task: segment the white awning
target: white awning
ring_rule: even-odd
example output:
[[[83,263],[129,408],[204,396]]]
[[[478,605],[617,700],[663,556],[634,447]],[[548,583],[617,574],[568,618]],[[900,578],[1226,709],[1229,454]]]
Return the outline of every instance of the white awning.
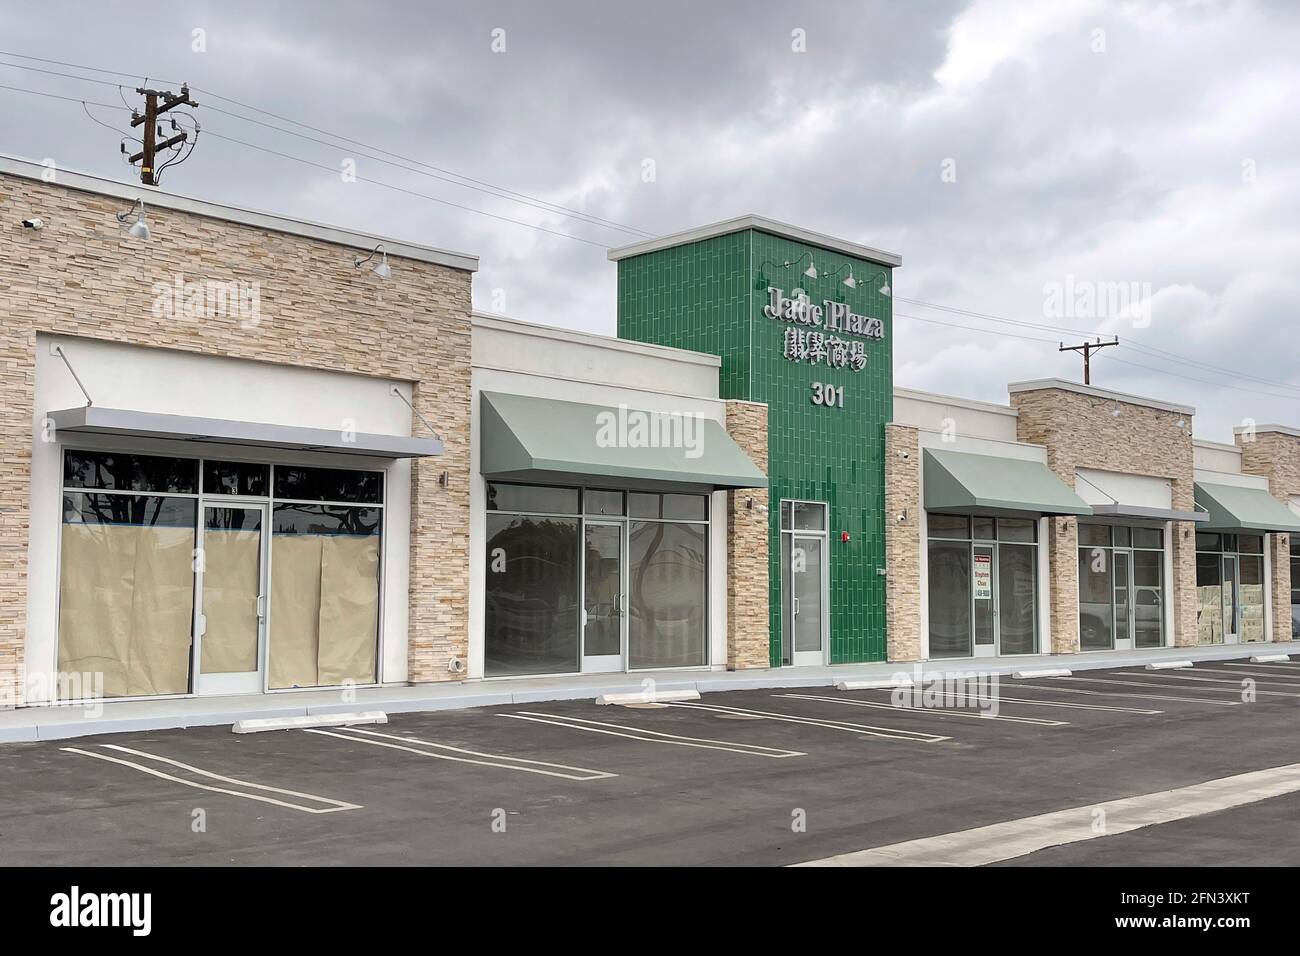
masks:
[[[441,439],[381,434],[349,433],[339,430],[287,426],[273,423],[203,418],[91,406],[49,411],[45,416],[53,422],[56,433],[91,434],[298,450],[394,459],[436,456],[443,452]]]

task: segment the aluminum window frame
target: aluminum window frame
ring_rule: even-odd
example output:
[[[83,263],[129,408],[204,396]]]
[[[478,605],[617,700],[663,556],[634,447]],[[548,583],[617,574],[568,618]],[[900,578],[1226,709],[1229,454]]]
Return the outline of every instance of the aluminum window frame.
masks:
[[[259,650],[263,694],[297,693],[323,690],[368,689],[383,686],[383,637],[386,622],[387,534],[388,469],[372,465],[277,462],[249,454],[224,454],[210,457],[159,451],[133,442],[120,443],[104,441],[62,443],[59,452],[58,534],[55,543],[54,672],[58,673],[58,656],[62,641],[61,616],[63,567],[62,556],[63,496],[70,493],[112,494],[127,497],[165,497],[195,500],[195,548],[201,538],[204,509],[209,504],[220,508],[222,501],[233,503],[242,500],[250,504],[265,504],[268,525],[273,524],[275,504],[329,505],[339,507],[380,509],[377,623],[375,637],[375,681],[366,683],[319,685],[309,687],[269,688],[269,668],[273,607],[269,590],[273,568],[272,545],[273,527],[266,527],[266,580],[268,585],[265,645]],[[90,452],[138,455],[195,461],[197,470],[196,492],[188,493],[70,487],[65,484],[67,453]],[[314,501],[277,498],[273,496],[276,464],[296,468],[318,467],[380,474],[380,503]],[[204,463],[209,460],[268,465],[268,492],[267,496],[206,494],[204,490]],[[222,696],[197,693],[200,642],[192,622],[188,692],[181,694],[87,698],[52,698],[52,702],[61,705],[191,699]],[[192,572],[191,618],[194,622],[201,601],[199,572]],[[290,458],[295,450],[283,449],[283,453]]]
[[[584,640],[582,616],[585,598],[585,539],[588,520],[597,525],[622,523],[622,571],[625,587],[630,571],[631,522],[704,526],[704,659],[702,664],[673,667],[633,668],[629,666],[630,622],[630,605],[626,607],[621,652],[623,668],[619,673],[637,673],[701,671],[712,669],[712,613],[713,591],[711,527],[713,523],[712,493],[705,491],[664,491],[644,488],[578,484],[549,484],[537,482],[501,481],[483,478],[485,498],[491,484],[578,491],[577,512],[557,512],[486,508],[483,515],[577,519],[579,540],[577,646],[577,670],[533,674],[487,675],[485,661],[483,681],[504,681],[559,677],[591,676],[600,672],[582,671]],[[705,518],[689,519],[635,517],[629,515],[630,505],[627,497],[630,493],[691,495],[703,498]],[[624,514],[612,516],[586,513],[586,493],[590,491],[623,493]],[[482,599],[486,610],[486,587]],[[486,632],[483,646],[486,659]]]

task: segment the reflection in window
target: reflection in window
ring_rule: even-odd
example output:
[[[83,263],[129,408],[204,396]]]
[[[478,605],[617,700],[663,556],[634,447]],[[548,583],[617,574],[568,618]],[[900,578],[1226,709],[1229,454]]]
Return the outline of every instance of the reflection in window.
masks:
[[[1030,654],[1035,652],[1036,618],[1036,551],[1034,547],[1004,544],[998,547],[999,641],[1001,654]]]
[[[1102,547],[1081,547],[1079,551],[1079,595],[1080,645],[1083,650],[1110,649],[1113,645],[1114,614],[1112,584],[1112,550]],[[1080,525],[1081,531],[1086,526]]]
[[[64,456],[64,487],[168,493],[197,493],[198,460],[189,459],[90,451],[67,450]]]
[[[382,500],[382,473],[344,469],[305,467],[277,465],[274,470],[275,498],[312,501],[324,501],[370,503],[379,504]]]
[[[1196,644],[1223,644],[1223,580],[1221,555],[1196,551]]]
[[[1300,535],[1290,534],[1291,608],[1292,626],[1291,630],[1293,639],[1300,639]]]
[[[971,656],[972,652],[971,639],[971,559],[970,546],[964,542],[930,541],[928,551],[928,575],[930,656],[934,658]]]
[[[628,658],[631,669],[700,666],[706,664],[706,585],[707,525],[663,522],[631,522],[629,541],[629,617]]]
[[[488,677],[551,673],[570,673],[579,670],[579,588],[580,536],[578,519],[563,517],[531,517],[489,513],[486,517],[487,529],[485,605],[485,673]]]

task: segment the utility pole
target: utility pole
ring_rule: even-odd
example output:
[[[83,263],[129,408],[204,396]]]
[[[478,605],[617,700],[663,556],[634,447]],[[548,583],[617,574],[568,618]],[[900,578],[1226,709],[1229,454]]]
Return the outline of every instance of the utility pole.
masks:
[[[1062,342],[1058,351],[1081,351],[1083,355],[1083,365],[1084,379],[1083,384],[1090,385],[1090,353],[1105,347],[1114,346],[1120,344],[1117,336],[1112,341],[1102,342],[1099,337],[1094,343],[1086,341],[1080,345],[1065,347]]]
[[[146,185],[155,185],[155,156],[157,152],[185,142],[188,138],[188,132],[183,131],[161,142],[157,142],[158,127],[157,122],[159,116],[179,106],[199,106],[190,99],[188,84],[182,84],[180,94],[145,88],[137,88],[137,93],[145,97],[145,111],[143,115],[133,110],[131,127],[144,126],[142,151],[128,157],[131,163],[141,162],[141,182]]]

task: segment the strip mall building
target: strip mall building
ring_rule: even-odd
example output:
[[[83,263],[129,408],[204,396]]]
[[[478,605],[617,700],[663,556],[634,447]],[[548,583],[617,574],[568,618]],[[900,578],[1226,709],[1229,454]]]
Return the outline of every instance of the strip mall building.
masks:
[[[891,292],[899,256],[752,216],[610,251],[618,273],[616,339],[471,312],[475,257],[225,206],[0,157],[0,371],[5,389],[0,477],[0,680],[19,707],[101,696],[122,699],[291,694],[304,690],[583,675],[825,667],[865,662],[1073,655],[1294,639],[1300,622],[1300,429],[1257,425],[1220,444],[1193,439],[1193,408],[1053,379],[1013,382],[1006,406],[916,392],[893,386]],[[131,229],[142,198],[150,239]]]

